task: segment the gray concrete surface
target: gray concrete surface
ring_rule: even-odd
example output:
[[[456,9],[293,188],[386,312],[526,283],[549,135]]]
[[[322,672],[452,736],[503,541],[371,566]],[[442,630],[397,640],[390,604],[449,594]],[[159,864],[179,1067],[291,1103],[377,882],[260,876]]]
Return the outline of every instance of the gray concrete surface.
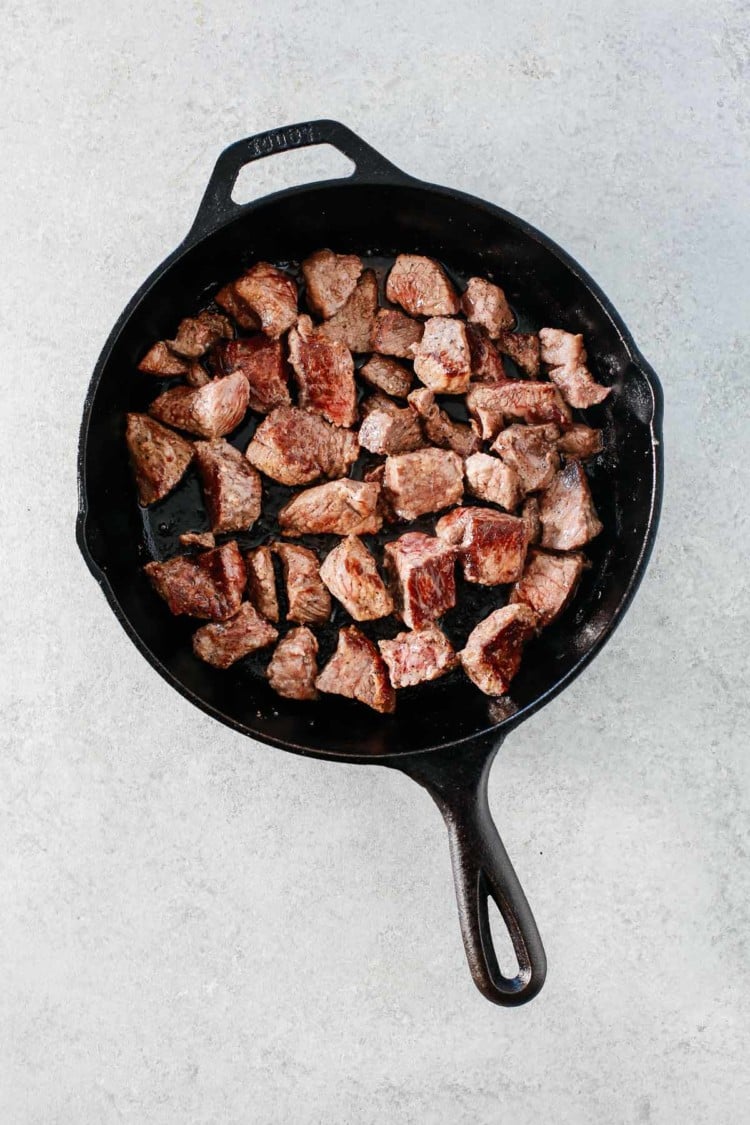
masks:
[[[629,2],[433,4],[300,2],[6,3],[0,6],[3,87],[0,305],[3,381],[0,506],[3,547],[0,793],[0,1120],[5,1125],[256,1123],[261,1125],[631,1123],[730,1125],[748,1120],[748,546],[748,11],[745,3]],[[397,774],[309,762],[250,744],[192,709],[150,670],[112,617],[74,548],[76,436],[84,391],[103,340],[130,294],[187,229],[218,151],[241,134],[324,114],[342,119],[412,173],[496,200],[546,230],[584,263],[617,305],[666,385],[668,482],[661,534],[649,575],[624,625],[585,677],[509,739],[491,777],[492,804],[547,941],[550,979],[536,1003],[512,1013],[487,1005],[471,985],[460,946],[443,829],[426,795]],[[253,169],[247,195],[325,170],[321,155]]]

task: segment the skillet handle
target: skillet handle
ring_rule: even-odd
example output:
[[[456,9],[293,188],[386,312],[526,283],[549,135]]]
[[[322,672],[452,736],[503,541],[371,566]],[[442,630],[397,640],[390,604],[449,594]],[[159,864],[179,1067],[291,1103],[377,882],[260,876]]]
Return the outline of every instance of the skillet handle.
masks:
[[[351,176],[343,178],[343,182],[372,181],[402,182],[410,178],[344,125],[333,120],[322,119],[282,127],[240,140],[227,147],[219,156],[206,189],[188,238],[192,241],[209,233],[243,208],[232,200],[232,192],[240,171],[245,165],[272,155],[295,149],[328,143],[353,161],[355,169]]]
[[[469,966],[475,984],[487,999],[502,1006],[518,1006],[532,999],[540,990],[546,977],[546,956],[536,924],[521,886],[492,819],[487,798],[487,781],[492,761],[499,747],[499,743],[465,750],[458,749],[444,756],[439,752],[420,755],[398,766],[426,788],[440,809],[448,831],[460,926]],[[510,936],[518,965],[518,974],[507,978],[500,969],[494,948],[489,919],[489,897],[494,900]]]

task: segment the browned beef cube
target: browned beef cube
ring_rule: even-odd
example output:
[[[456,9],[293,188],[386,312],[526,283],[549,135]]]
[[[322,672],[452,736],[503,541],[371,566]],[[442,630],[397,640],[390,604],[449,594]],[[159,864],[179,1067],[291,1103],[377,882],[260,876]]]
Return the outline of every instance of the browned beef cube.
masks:
[[[338,478],[347,472],[358,456],[359,444],[356,434],[330,424],[317,414],[294,407],[281,407],[272,411],[256,430],[245,454],[248,460],[265,475],[286,485],[296,485],[308,483],[321,477]]]
[[[470,279],[461,300],[461,308],[467,320],[484,328],[491,337],[496,337],[504,330],[512,328],[515,318],[502,289],[483,278],[475,277]]]
[[[464,466],[468,492],[473,496],[484,501],[496,504],[512,512],[519,504],[522,494],[521,485],[516,471],[497,457],[478,452],[467,458]]]
[[[245,602],[241,606],[237,614],[227,621],[203,626],[197,630],[193,637],[193,650],[198,657],[216,668],[225,669],[249,654],[273,643],[278,635],[277,629],[262,617],[251,603]]]
[[[305,281],[307,302],[313,312],[322,318],[329,318],[339,311],[353,293],[363,269],[362,259],[354,255],[337,254],[328,249],[323,249],[315,252],[302,263],[302,273]]]
[[[315,683],[317,671],[318,642],[311,630],[303,625],[291,630],[277,645],[267,669],[267,677],[270,685],[277,694],[285,698],[301,701],[309,701],[318,698]]]
[[[177,485],[184,475],[193,457],[194,450],[191,443],[147,416],[140,414],[127,414],[126,439],[131,465],[135,478],[140,505],[146,506],[163,498]]]
[[[328,340],[315,329],[309,317],[300,315],[296,326],[289,334],[290,359],[299,391],[299,404],[322,415],[334,424],[346,427],[353,425],[357,417],[357,403],[353,361],[349,349],[338,340]]]
[[[211,377],[203,366],[199,361],[195,360],[190,362],[188,371],[185,375],[185,381],[190,387],[197,388],[205,386],[211,382]]]
[[[388,679],[386,666],[375,645],[355,627],[351,626],[340,630],[337,649],[316,680],[318,690],[351,698],[363,703],[381,713],[392,713],[395,708],[395,693]]]
[[[249,600],[253,603],[262,615],[271,621],[278,622],[280,614],[276,586],[276,579],[272,555],[272,548],[266,545],[262,545],[246,553],[245,558],[247,573],[247,591]]]
[[[590,458],[601,452],[603,447],[602,431],[585,425],[576,423],[571,426],[566,432],[562,434],[557,443],[558,452],[564,454],[567,459],[585,460]]]
[[[339,311],[321,325],[318,330],[323,337],[330,340],[338,340],[355,354],[370,351],[376,310],[378,305],[378,288],[376,276],[372,270],[366,270],[362,275],[354,291]]]
[[[396,259],[386,282],[386,295],[389,301],[402,307],[409,315],[430,317],[455,315],[459,310],[459,301],[453,286],[439,263],[424,256],[401,253]]]
[[[153,345],[147,352],[138,364],[138,371],[160,377],[172,377],[183,376],[188,372],[189,366],[185,360],[173,353],[163,340]]]
[[[288,384],[288,371],[281,341],[269,339],[261,333],[253,337],[229,341],[222,349],[222,363],[228,374],[239,370],[249,382],[249,408],[264,415],[276,407],[290,404],[291,400]]]
[[[383,487],[396,514],[403,520],[412,520],[425,513],[437,511],[461,502],[463,494],[463,468],[461,459],[453,451],[430,448],[390,457],[386,459]]]
[[[293,326],[297,318],[297,286],[290,276],[269,263],[259,262],[252,267],[241,277],[234,282],[234,293],[260,320],[262,331],[267,335],[276,339]]]
[[[599,534],[603,528],[594,507],[585,472],[578,461],[569,461],[555,476],[549,487],[540,496],[540,517],[542,525],[541,547],[565,551],[579,548]]]
[[[397,611],[406,625],[412,628],[418,628],[438,618],[456,604],[455,567],[455,550],[439,539],[420,532],[408,532],[385,546],[385,561],[394,591]]]
[[[171,612],[176,615],[181,614],[218,621],[228,619],[238,612],[246,584],[245,566],[236,543],[232,541],[212,550],[208,550],[193,556],[178,556],[165,562],[152,562],[143,567],[155,589],[166,602]]]
[[[301,624],[322,624],[330,618],[332,605],[329,593],[321,579],[319,561],[315,552],[301,545],[282,543],[276,543],[274,549],[281,559],[284,572],[288,602],[288,619]]]
[[[587,357],[582,334],[572,334],[560,329],[542,328],[539,332],[539,336],[541,348],[541,359],[547,368],[558,367],[574,367],[586,364]]]
[[[214,533],[210,532],[187,532],[179,535],[179,541],[182,546],[187,547],[194,547],[203,550],[216,548]]]
[[[394,639],[378,641],[378,646],[388,669],[390,680],[394,688],[400,689],[439,678],[458,664],[458,659],[450,642],[443,632],[434,624],[420,629],[401,632]]]
[[[522,508],[521,515],[526,530],[527,540],[529,544],[534,544],[538,543],[541,537],[541,522],[539,513],[540,509],[539,498],[530,494],[525,500]]]
[[[523,575],[513,588],[510,599],[511,603],[522,603],[529,606],[537,615],[539,625],[543,627],[551,623],[563,610],[570,600],[583,570],[585,560],[583,555],[579,553],[560,555],[535,550],[530,552]]]
[[[393,612],[393,601],[382,580],[374,558],[358,536],[349,536],[330,552],[321,565],[320,574],[322,580],[333,595],[344,607],[355,621],[373,620],[387,616]]]
[[[279,513],[279,525],[286,536],[310,534],[360,535],[378,532],[382,526],[382,516],[379,509],[380,486],[375,483],[341,479],[302,491],[284,506]]]
[[[481,440],[472,428],[465,423],[454,421],[448,413],[440,408],[436,402],[433,392],[424,386],[412,392],[408,397],[409,404],[421,420],[422,429],[427,439],[433,444],[442,448],[451,449],[462,457],[467,457],[481,448]]]
[[[223,378],[217,378],[201,388],[178,387],[166,391],[155,399],[148,412],[160,421],[205,438],[215,438],[223,436],[237,427],[243,419],[247,410],[249,393],[248,383],[242,374],[238,372]]]
[[[409,407],[400,407],[384,395],[374,395],[363,403],[362,408],[364,419],[359,430],[359,440],[361,447],[371,452],[382,454],[396,454],[412,451],[419,448],[425,444],[419,420]]]
[[[424,326],[421,322],[415,321],[398,310],[392,309],[380,309],[375,317],[371,341],[372,350],[383,355],[411,359],[423,336]]]
[[[495,345],[489,338],[485,332],[477,326],[468,323],[466,330],[469,347],[472,379],[480,383],[495,383],[505,381],[507,377],[502,359]]]
[[[500,333],[496,341],[496,345],[501,352],[509,357],[528,377],[535,379],[539,377],[541,364],[541,349],[539,336],[534,333],[520,333],[505,331]]]
[[[195,454],[201,478],[206,506],[213,532],[217,534],[251,529],[261,512],[262,490],[260,475],[241,453],[222,438],[209,442],[196,442]]]
[[[468,411],[479,423],[482,439],[493,440],[502,428],[506,418],[523,420],[531,424],[552,423],[561,426],[567,425],[571,419],[570,412],[554,386],[546,383],[509,380],[503,383],[472,385],[466,397]]]
[[[420,381],[436,393],[461,394],[468,390],[471,374],[471,358],[465,325],[460,321],[443,317],[434,317],[426,322],[422,338],[414,353],[414,371]]]
[[[464,578],[469,582],[492,586],[517,581],[522,574],[527,545],[524,522],[519,518],[487,508],[466,507],[457,509],[443,517],[436,524],[436,534],[456,549],[463,569]]]
[[[375,354],[359,370],[358,375],[369,385],[390,395],[404,399],[408,394],[413,382],[413,373],[391,358]]]
[[[237,293],[234,283],[230,283],[217,292],[215,300],[235,321],[241,328],[247,331],[257,331],[261,326],[260,319]]]
[[[560,466],[560,460],[557,448],[557,441],[560,435],[558,427],[553,424],[539,425],[526,425],[514,424],[500,431],[491,448],[500,456],[505,463],[515,469],[524,492],[538,491],[548,486]]]
[[[549,370],[549,379],[557,387],[565,401],[571,406],[577,409],[585,409],[603,402],[611,392],[612,388],[603,386],[597,383],[585,365],[554,367]]]
[[[233,337],[234,332],[231,324],[225,316],[204,310],[195,317],[185,318],[180,322],[175,339],[167,342],[173,352],[186,358],[200,358],[220,339]]]
[[[520,665],[524,645],[536,632],[536,616],[526,605],[516,604],[497,609],[476,626],[470,635],[463,651],[459,654],[464,670],[475,685],[488,696],[499,696],[506,692]]]
[[[395,513],[389,498],[383,487],[383,483],[385,471],[385,464],[381,463],[371,467],[364,472],[363,477],[364,481],[369,482],[376,483],[381,490],[378,502],[378,510],[385,523],[392,524],[400,522],[398,517]]]

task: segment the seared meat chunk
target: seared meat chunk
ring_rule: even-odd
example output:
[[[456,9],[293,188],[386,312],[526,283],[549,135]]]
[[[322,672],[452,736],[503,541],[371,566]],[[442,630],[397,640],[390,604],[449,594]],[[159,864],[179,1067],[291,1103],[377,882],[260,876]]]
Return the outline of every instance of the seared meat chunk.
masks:
[[[577,409],[585,409],[603,402],[611,392],[612,388],[603,386],[596,382],[587,367],[583,366],[575,367],[555,367],[550,369],[548,374],[551,381],[559,390],[564,400],[571,406]]]
[[[378,646],[388,669],[391,683],[396,690],[439,678],[458,664],[458,659],[450,642],[443,632],[434,624],[419,629],[402,632],[392,639],[379,641]]]
[[[487,331],[490,337],[497,337],[502,331],[513,327],[515,318],[502,289],[481,277],[470,278],[461,300],[461,308],[468,321],[481,326]]]
[[[534,333],[520,333],[504,331],[497,336],[496,345],[501,352],[506,355],[531,379],[537,379],[540,373],[541,357],[540,337]]]
[[[338,478],[347,472],[358,456],[359,446],[356,434],[328,423],[317,414],[294,407],[281,407],[272,411],[257,429],[245,453],[248,460],[265,475],[286,485],[296,485],[308,483],[321,477]]]
[[[385,523],[392,524],[400,522],[394,511],[389,498],[383,487],[383,483],[385,472],[385,463],[381,463],[373,466],[366,470],[363,475],[364,481],[369,482],[376,483],[381,490],[378,502],[378,510]]]
[[[469,636],[465,647],[459,656],[464,669],[471,680],[487,695],[498,696],[506,692],[520,665],[523,647],[536,631],[536,616],[527,605],[515,604],[496,610],[476,626]]]
[[[167,342],[173,352],[188,359],[201,358],[219,339],[232,337],[234,333],[231,323],[225,316],[204,310],[195,317],[185,318],[180,322],[175,339]]]
[[[212,549],[216,546],[214,534],[210,532],[187,532],[179,535],[179,541],[182,546],[187,547],[195,547],[203,550],[208,549]]]
[[[352,294],[341,308],[318,328],[320,335],[329,340],[338,340],[355,354],[370,351],[376,310],[378,305],[378,288],[376,276],[372,270],[365,270]]]
[[[261,334],[248,338],[233,340],[224,345],[221,355],[223,366],[227,373],[241,371],[249,385],[248,405],[251,410],[264,414],[276,407],[290,404],[291,400],[288,384],[288,371],[281,341],[269,339]]]
[[[453,451],[430,448],[388,457],[385,464],[383,487],[396,514],[403,520],[412,520],[425,513],[437,511],[461,502],[463,492],[463,468],[461,459]]]
[[[244,602],[236,615],[224,622],[205,625],[198,629],[193,637],[193,648],[195,655],[216,668],[225,669],[249,654],[273,643],[278,635],[277,629],[262,617],[251,603]]]
[[[195,453],[201,478],[208,515],[214,534],[251,529],[261,513],[262,487],[259,473],[240,452],[223,439],[208,442],[196,442]]]
[[[260,319],[237,293],[233,282],[220,289],[215,296],[216,303],[222,307],[243,330],[250,331],[257,331],[261,326]]]
[[[487,502],[497,504],[511,512],[518,506],[523,492],[518,475],[514,469],[499,458],[479,452],[467,458],[464,466],[468,492],[473,496]]]
[[[340,629],[337,649],[316,680],[316,685],[319,691],[340,695],[357,700],[382,713],[394,712],[395,706],[395,693],[388,679],[386,666],[375,645],[354,626]]]
[[[346,427],[353,425],[357,417],[356,391],[352,356],[348,348],[338,340],[328,340],[316,330],[308,316],[300,316],[295,327],[289,334],[290,359],[299,391],[299,404],[322,415],[334,424]]]
[[[221,437],[235,429],[243,419],[247,410],[249,393],[248,383],[242,374],[238,372],[223,378],[217,378],[200,388],[178,387],[166,391],[155,399],[148,412],[160,421],[205,438]]]
[[[193,556],[177,556],[165,562],[152,562],[143,567],[155,589],[166,602],[171,612],[176,615],[182,614],[219,621],[228,619],[238,612],[246,584],[245,566],[236,542],[232,541],[217,548],[205,551]]]
[[[126,416],[126,442],[138,492],[139,503],[145,506],[162,499],[177,485],[184,475],[193,457],[194,450],[192,444],[177,434],[145,415],[132,413]]]
[[[299,493],[282,508],[279,514],[279,524],[284,534],[288,536],[315,534],[357,535],[375,533],[382,527],[382,516],[379,509],[380,486],[375,483],[341,479],[305,490]]]
[[[320,569],[320,577],[333,595],[356,621],[373,620],[387,616],[393,612],[393,602],[378,571],[376,561],[358,536],[349,536],[328,554]]]
[[[321,579],[319,561],[315,552],[301,545],[282,543],[276,543],[274,549],[281,559],[284,573],[288,603],[287,619],[302,624],[322,624],[330,618],[332,605],[329,593]]]
[[[423,324],[410,318],[398,310],[392,309],[380,309],[374,319],[371,342],[372,351],[385,355],[411,359],[414,354],[414,348],[418,346],[422,338],[424,330]]]
[[[440,408],[432,391],[425,387],[413,391],[408,397],[409,404],[421,420],[422,428],[427,439],[436,446],[453,450],[462,457],[467,457],[481,448],[481,440],[471,427],[465,423],[454,421],[448,413]]]
[[[572,334],[560,329],[542,328],[539,332],[539,336],[541,348],[541,359],[547,368],[558,367],[575,367],[586,364],[587,357],[582,334]]]
[[[354,291],[363,269],[362,259],[354,255],[337,254],[328,249],[323,249],[315,252],[303,262],[301,268],[305,282],[307,303],[316,314],[324,319],[333,316],[346,302]]]
[[[409,315],[430,317],[455,315],[459,310],[459,301],[456,293],[442,266],[437,262],[424,256],[409,254],[400,254],[396,259],[386,282],[386,296],[392,303],[400,305]]]
[[[502,359],[495,345],[483,330],[473,324],[467,324],[466,330],[469,347],[472,379],[480,383],[495,383],[505,381],[507,377]]]
[[[566,426],[571,420],[570,412],[554,386],[546,383],[508,380],[502,383],[473,385],[465,398],[469,412],[479,422],[482,439],[493,440],[503,426],[505,418],[518,419],[531,423],[554,423],[560,426]]]
[[[505,463],[515,469],[524,492],[537,491],[548,486],[560,466],[560,460],[557,448],[557,441],[560,435],[558,427],[553,424],[539,425],[527,425],[513,424],[500,432],[491,448],[500,456]]]
[[[396,397],[405,398],[408,394],[413,382],[413,374],[393,359],[375,354],[358,370],[358,375],[371,386],[388,394]]]
[[[290,276],[269,263],[259,262],[254,265],[241,277],[235,281],[233,287],[235,295],[259,318],[262,331],[268,336],[277,339],[294,324],[297,318],[297,285]]]
[[[578,461],[569,461],[555,476],[549,487],[540,496],[540,517],[542,525],[541,547],[565,551],[577,549],[599,534],[603,527],[595,510],[585,472]]]
[[[424,440],[419,420],[409,407],[399,407],[390,399],[383,395],[374,395],[363,404],[364,419],[359,430],[359,440],[361,447],[371,452],[382,454],[396,454],[412,451],[424,445]]]
[[[527,546],[525,528],[522,519],[492,509],[475,507],[464,507],[455,510],[438,520],[435,533],[445,541],[456,548],[463,570],[464,577],[468,582],[486,585],[500,585],[518,580],[522,574]]]
[[[513,588],[510,599],[510,603],[522,603],[530,607],[537,615],[540,628],[549,624],[563,611],[570,600],[580,577],[584,566],[584,556],[579,553],[560,555],[535,550],[530,552],[523,575]]]
[[[211,377],[201,363],[196,360],[190,362],[188,371],[185,375],[185,381],[190,387],[199,388],[205,386],[211,382]]]
[[[468,389],[471,376],[471,358],[465,325],[459,321],[443,317],[434,317],[426,322],[421,341],[414,351],[414,370],[419,380],[436,393],[461,394]]]
[[[190,370],[187,362],[173,353],[163,340],[154,344],[147,352],[138,364],[139,371],[161,377],[175,377],[184,375]]]
[[[602,431],[576,422],[558,439],[557,446],[559,452],[565,455],[568,459],[585,460],[601,452],[603,447]]]
[[[541,537],[541,526],[539,497],[531,495],[525,499],[522,509],[521,516],[526,530],[527,540],[529,544],[534,544],[538,543]]]
[[[407,532],[396,540],[386,544],[384,552],[386,565],[394,592],[397,610],[405,624],[411,628],[418,628],[436,619],[456,604],[455,567],[455,550],[437,538],[418,532]]]
[[[247,591],[249,600],[253,603],[262,615],[271,621],[278,622],[280,614],[276,585],[276,579],[272,556],[273,552],[270,546],[262,545],[246,553],[245,558],[247,577]]]
[[[311,630],[303,625],[291,630],[279,642],[273,654],[267,670],[267,677],[270,685],[277,694],[285,698],[301,701],[309,701],[318,698],[315,683],[317,668],[318,642]]]

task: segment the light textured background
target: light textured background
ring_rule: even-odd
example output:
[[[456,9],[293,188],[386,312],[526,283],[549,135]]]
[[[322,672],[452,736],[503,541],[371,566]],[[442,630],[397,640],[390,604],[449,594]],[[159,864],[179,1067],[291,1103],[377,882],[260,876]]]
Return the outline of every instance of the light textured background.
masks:
[[[0,7],[2,55],[0,316],[3,382],[0,512],[3,546],[0,798],[0,1120],[5,1125],[248,1123],[290,1125],[658,1122],[724,1124],[748,1120],[750,1024],[748,941],[748,308],[748,9],[743,2],[589,0],[438,5],[397,0],[107,3],[5,2]],[[508,741],[491,778],[491,801],[542,928],[551,965],[547,986],[533,1005],[510,1013],[488,1005],[472,987],[460,947],[443,827],[426,794],[394,772],[318,764],[253,745],[193,710],[150,670],[115,621],[74,548],[76,437],[85,386],[109,328],[140,281],[185,234],[218,151],[239,136],[298,119],[337,116],[411,173],[495,200],[544,229],[581,260],[613,300],[666,385],[667,492],[661,533],[649,574],[624,625],[587,674]],[[252,169],[248,196],[325,169],[319,153]]]

